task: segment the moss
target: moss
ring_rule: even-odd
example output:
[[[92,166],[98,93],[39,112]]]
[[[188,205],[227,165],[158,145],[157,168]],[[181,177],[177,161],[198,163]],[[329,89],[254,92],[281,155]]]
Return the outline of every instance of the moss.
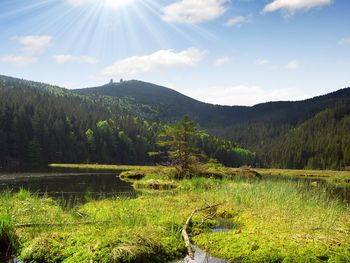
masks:
[[[145,177],[146,175],[146,173],[142,171],[136,170],[132,170],[134,171],[125,171],[121,173],[120,174],[120,178],[126,181],[139,180]]]
[[[169,190],[174,189],[178,186],[177,185],[174,181],[154,180],[150,179],[151,180],[142,181],[138,181],[133,184],[134,188],[138,190],[142,189],[159,190]]]

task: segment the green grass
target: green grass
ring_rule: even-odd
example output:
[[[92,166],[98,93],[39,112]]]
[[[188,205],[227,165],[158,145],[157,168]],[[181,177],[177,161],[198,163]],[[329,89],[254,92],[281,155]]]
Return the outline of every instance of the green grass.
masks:
[[[14,254],[16,251],[18,243],[17,242],[17,237],[14,231],[14,227],[12,222],[12,218],[7,214],[3,213],[0,213],[0,261]]]
[[[186,251],[181,236],[181,229],[186,219],[193,210],[208,204],[223,203],[216,212],[217,217],[201,225],[202,218],[206,216],[205,212],[194,215],[192,228],[195,244],[215,256],[235,262],[350,262],[350,211],[348,207],[327,196],[325,192],[314,189],[308,190],[303,182],[263,180],[253,179],[249,176],[233,176],[241,170],[232,169],[229,176],[219,179],[215,176],[199,177],[183,180],[173,180],[171,169],[159,167],[138,167],[124,177],[143,189],[137,198],[116,198],[89,202],[83,205],[68,209],[49,198],[40,198],[23,190],[18,193],[4,193],[0,195],[0,213],[10,219],[10,226],[18,240],[18,256],[25,262],[102,262],[135,262],[140,259],[144,262],[166,262],[172,259],[182,257]],[[233,230],[223,233],[213,233],[207,229],[216,225],[223,219],[228,220]],[[177,187],[167,191],[151,190],[155,182],[159,185],[173,184]],[[211,168],[210,173],[224,173],[224,167]],[[19,227],[18,224],[35,223],[35,227]],[[137,173],[144,173],[140,180],[134,180]]]
[[[312,178],[317,179],[319,178],[327,180],[327,182],[334,184],[341,185],[350,185],[350,171],[342,171],[320,170],[301,170],[281,169],[253,169],[263,176],[276,176],[291,177],[295,177]]]

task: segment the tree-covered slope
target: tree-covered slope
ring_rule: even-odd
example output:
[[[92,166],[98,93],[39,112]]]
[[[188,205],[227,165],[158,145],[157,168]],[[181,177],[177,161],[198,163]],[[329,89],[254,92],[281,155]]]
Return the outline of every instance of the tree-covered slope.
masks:
[[[284,136],[270,147],[270,151],[266,153],[269,157],[273,166],[287,168],[334,169],[341,169],[350,165],[350,100],[339,103],[332,108],[319,112],[316,116],[305,122],[296,128],[291,130]]]
[[[225,116],[231,116],[231,107],[224,107],[201,102],[168,88],[150,83],[134,80],[117,83],[111,83],[98,87],[75,90],[73,91],[77,93],[87,95],[91,95],[96,97],[103,96],[108,96],[112,98],[122,98],[126,100],[136,108],[144,110],[138,112],[147,117],[168,122],[173,122],[179,120],[183,115],[188,115],[203,126],[208,126],[212,125],[214,121],[218,124],[230,121]],[[247,107],[235,107],[236,110],[244,109]],[[237,115],[231,117],[239,117],[239,113]]]
[[[270,145],[284,136],[291,130],[328,108],[333,108],[338,104],[350,98],[350,88],[339,90],[335,92],[302,101],[270,102],[259,104],[251,107],[233,106],[222,106],[205,103],[195,100],[170,89],[149,83],[134,80],[117,83],[112,83],[99,87],[77,90],[79,94],[93,94],[97,97],[102,96],[108,96],[111,98],[127,98],[134,109],[138,109],[138,113],[153,119],[159,119],[166,122],[172,122],[177,120],[184,115],[189,115],[211,134],[230,139],[245,147],[252,149],[261,155],[261,165],[270,165],[269,158],[266,158],[266,152],[270,152]]]
[[[148,153],[157,151],[156,138],[164,124],[138,116],[133,109],[136,106],[125,99],[112,98],[107,96],[98,97],[82,95],[65,89],[41,83],[0,76],[0,167],[15,167],[31,164],[42,165],[53,162],[60,163],[84,163],[88,162],[97,163],[137,164],[156,163],[165,161],[148,155]],[[251,151],[244,151],[231,141],[219,139],[209,135],[204,135],[197,138],[197,143],[202,151],[208,156],[215,158],[230,166],[238,166],[244,164],[254,164],[255,156]]]
[[[273,166],[289,168],[340,168],[348,165],[348,142],[349,126],[345,124],[349,114],[347,107],[350,103],[350,87],[332,93],[302,101],[270,102],[256,105],[252,107],[222,106],[203,103],[167,88],[139,81],[127,81],[119,83],[110,83],[99,87],[76,90],[69,90],[41,83],[0,76],[0,156],[2,165],[22,161],[29,162],[77,162],[132,163],[139,164],[160,162],[157,158],[148,156],[147,152],[156,151],[156,136],[164,124],[175,122],[185,115],[189,116],[211,135],[206,134],[197,139],[197,143],[206,154],[217,159],[227,165],[236,166],[245,163],[252,164],[255,157],[252,152],[243,150],[239,147],[251,149],[256,152],[261,166]]]

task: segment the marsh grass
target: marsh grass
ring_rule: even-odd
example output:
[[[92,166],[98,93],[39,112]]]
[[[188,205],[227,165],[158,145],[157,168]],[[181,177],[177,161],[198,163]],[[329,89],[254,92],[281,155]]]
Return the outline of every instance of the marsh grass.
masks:
[[[143,179],[133,181],[137,183],[146,183],[155,180],[165,184],[172,182],[177,188],[170,191],[161,191],[149,189],[142,190],[137,198],[117,197],[101,200],[91,200],[83,205],[74,206],[74,201],[66,207],[61,207],[56,201],[23,191],[18,193],[3,193],[0,197],[0,213],[10,217],[20,244],[18,255],[25,262],[166,262],[172,259],[182,257],[186,251],[181,236],[182,225],[193,210],[208,204],[223,203],[216,212],[217,217],[201,225],[202,219],[207,216],[204,212],[196,214],[193,220],[193,239],[196,244],[213,255],[232,261],[255,262],[310,262],[315,261],[348,262],[350,254],[350,223],[349,208],[328,196],[326,192],[317,190],[300,181],[256,180],[238,177],[225,178],[221,179],[198,177],[182,180],[173,180],[169,174],[163,173],[161,168],[149,168]],[[213,233],[208,229],[218,225],[221,218],[229,221],[232,231]],[[16,224],[37,223],[36,227],[16,228]],[[47,224],[53,224],[50,228]]]
[[[320,170],[301,170],[281,169],[253,169],[263,176],[268,176],[266,177],[273,176],[283,177],[298,178],[321,179],[326,180],[329,184],[348,186],[350,185],[350,171],[342,171]]]
[[[17,239],[18,240],[16,233],[15,235],[15,233],[13,224],[10,215],[4,213],[0,213],[0,261],[4,261],[11,256],[16,252],[18,245]]]
[[[213,255],[233,261],[240,260],[244,262],[270,262],[274,261],[307,262],[327,260],[334,262],[347,262],[349,258],[350,241],[349,210],[337,201],[331,199],[323,192],[308,191],[306,187],[300,182],[277,182],[262,181],[249,185],[241,184],[236,186],[225,184],[226,191],[219,193],[226,196],[225,198],[238,212],[234,220],[241,225],[240,229],[224,233],[205,233],[194,238],[197,245],[209,251]],[[231,191],[232,187],[236,190]]]

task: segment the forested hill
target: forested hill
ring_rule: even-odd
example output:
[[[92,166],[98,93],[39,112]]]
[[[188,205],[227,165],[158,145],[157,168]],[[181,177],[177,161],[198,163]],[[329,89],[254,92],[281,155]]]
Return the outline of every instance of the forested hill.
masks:
[[[283,147],[277,142],[289,136],[291,131],[314,117],[318,114],[327,109],[332,109],[336,107],[341,103],[345,103],[349,101],[350,97],[350,88],[342,89],[332,93],[301,101],[291,101],[269,102],[256,105],[252,107],[232,106],[222,106],[205,103],[195,100],[170,89],[152,84],[133,80],[119,83],[110,83],[100,87],[77,90],[75,91],[81,94],[89,94],[97,97],[102,96],[109,96],[112,98],[126,98],[132,106],[131,108],[138,111],[138,113],[149,118],[170,122],[178,120],[180,116],[189,115],[211,134],[230,139],[241,145],[257,152],[260,158],[260,165],[269,166],[273,163],[279,166],[288,167],[296,167],[301,168],[305,167],[305,162],[298,162],[293,165],[289,162],[280,163],[271,159],[272,152],[276,152],[275,147]],[[332,162],[341,165],[342,161],[338,161]]]
[[[156,143],[157,135],[164,124],[141,117],[135,114],[136,106],[125,99],[106,97],[85,96],[62,88],[50,85],[3,76],[0,76],[0,169],[30,165],[43,165],[54,162],[61,163],[101,163],[134,164],[154,164],[168,161],[164,157],[150,156],[148,152],[155,152],[159,150]],[[206,156],[217,159],[228,166],[237,166],[255,163],[255,154],[247,150],[240,148],[232,141],[217,138],[202,132],[196,139],[196,145]]]
[[[236,145],[250,149],[258,154],[258,165],[291,168],[328,168],[337,169],[350,165],[348,156],[350,128],[348,122],[350,99],[350,87],[332,93],[302,101],[276,102],[268,102],[251,107],[214,105],[201,102],[170,89],[149,83],[134,80],[108,84],[98,87],[75,90],[68,90],[49,85],[1,76],[0,81],[0,147],[2,156],[11,156],[10,160],[45,160],[45,162],[78,162],[135,163],[139,164],[157,162],[146,154],[156,150],[156,136],[163,124],[178,121],[183,115],[188,115],[210,134],[224,139],[208,136],[198,138],[197,144],[210,156],[218,159],[227,165],[237,166],[246,163],[252,164],[255,155],[242,149]],[[24,129],[26,134],[21,134]]]
[[[251,107],[239,106],[227,106],[215,105],[201,102],[168,88],[145,82],[134,80],[115,83],[111,83],[98,87],[73,90],[80,94],[86,94],[98,96],[107,96],[128,99],[132,104],[147,106],[142,114],[167,121],[173,121],[184,115],[189,115],[195,120],[205,127],[212,127],[213,123],[217,123],[220,127],[236,125],[238,123],[256,122],[265,121],[276,123],[287,123],[294,125],[308,119],[328,107],[332,107],[339,101],[350,97],[350,88],[339,90],[335,92],[302,101],[291,101],[269,102],[256,105]]]
[[[224,107],[201,102],[168,88],[145,82],[133,80],[116,83],[111,83],[98,87],[75,90],[73,91],[81,94],[99,96],[108,96],[116,98],[124,98],[134,105],[133,109],[143,109],[137,113],[139,113],[146,117],[154,119],[159,119],[163,121],[170,122],[176,121],[184,115],[188,115],[203,126],[212,126],[214,122],[219,125],[230,123],[230,119],[241,118],[239,114],[232,115],[232,107]],[[236,113],[240,113],[240,109],[244,109],[248,107],[234,107]]]

